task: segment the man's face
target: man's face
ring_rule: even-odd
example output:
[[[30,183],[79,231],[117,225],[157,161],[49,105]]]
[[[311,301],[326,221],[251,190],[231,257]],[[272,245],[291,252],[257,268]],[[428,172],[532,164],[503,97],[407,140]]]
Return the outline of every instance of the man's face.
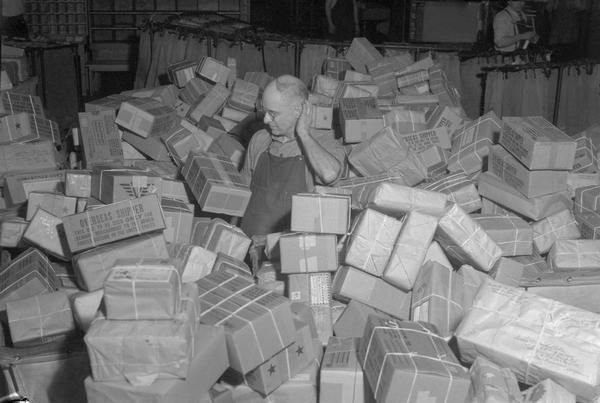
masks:
[[[520,12],[523,10],[525,3],[525,1],[508,1],[509,6],[514,10],[518,12]]]
[[[270,131],[273,136],[280,137],[285,136],[290,138],[294,138],[295,132],[295,128],[298,117],[298,105],[291,105],[283,100],[280,94],[273,84],[273,86],[268,85],[263,94],[263,108],[265,112],[264,123],[268,125]]]

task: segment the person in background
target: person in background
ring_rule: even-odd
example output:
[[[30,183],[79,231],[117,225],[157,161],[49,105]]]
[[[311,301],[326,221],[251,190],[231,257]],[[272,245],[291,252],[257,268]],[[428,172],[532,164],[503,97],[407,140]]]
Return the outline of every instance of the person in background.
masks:
[[[529,43],[537,43],[538,37],[533,26],[528,24],[526,17],[523,11],[525,5],[525,1],[508,1],[506,7],[495,15],[493,23],[495,49],[501,52],[511,52],[526,48]]]
[[[332,35],[334,40],[341,41],[351,40],[360,34],[360,28],[358,14],[358,9],[356,0],[326,0],[325,7],[325,12],[327,20],[329,34]]]
[[[270,82],[264,90],[262,102],[265,115],[264,122],[268,127],[255,133],[248,146],[242,173],[249,181],[252,195],[241,223],[242,230],[250,237],[254,235],[264,235],[289,229],[291,213],[291,199],[293,194],[311,191],[315,183],[326,185],[338,180],[344,170],[345,153],[342,144],[333,137],[333,132],[329,131],[319,134],[310,128],[311,118],[311,106],[308,101],[308,89],[300,79],[289,75],[283,75]]]
[[[24,16],[24,9],[23,0],[1,0],[2,4],[2,12],[0,20],[0,34],[9,38],[16,38],[26,40],[29,38],[27,25]]]

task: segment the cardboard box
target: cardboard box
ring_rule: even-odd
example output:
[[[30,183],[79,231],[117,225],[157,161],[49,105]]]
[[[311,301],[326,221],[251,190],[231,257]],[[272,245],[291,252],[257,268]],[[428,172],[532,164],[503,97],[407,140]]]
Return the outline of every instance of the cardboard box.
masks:
[[[185,163],[190,151],[197,153],[207,151],[210,146],[216,137],[212,136],[183,119],[178,126],[173,127],[167,135],[161,136],[164,143],[178,165],[182,165]]]
[[[426,120],[426,116],[424,112],[403,108],[405,107],[397,107],[392,109],[383,116],[384,126],[389,126],[398,134],[403,135],[422,131],[427,129]]]
[[[570,208],[571,203],[570,198],[567,192],[563,192],[532,198],[527,198],[496,176],[488,172],[485,172],[479,176],[478,183],[478,190],[481,196],[530,219],[537,221],[566,209]]]
[[[477,356],[482,356],[503,367],[511,368],[520,382],[531,384],[549,378],[577,394],[577,398],[583,401],[592,401],[598,394],[600,386],[597,378],[598,346],[600,342],[600,315],[531,294],[521,289],[503,285],[488,279],[482,286],[478,293],[474,304],[464,317],[456,332],[461,358],[466,362],[473,362]]]
[[[401,89],[404,87],[410,86],[424,82],[429,81],[429,70],[425,69],[415,71],[407,72],[396,77],[397,88]]]
[[[36,192],[30,192],[27,207],[26,221],[31,221],[38,208],[42,209],[59,218],[61,218],[67,215],[75,214],[76,210],[77,198],[73,197],[65,196],[61,194]]]
[[[575,198],[577,189],[587,186],[596,185],[600,185],[600,173],[572,173],[570,172],[567,178],[567,187],[571,198]]]
[[[313,103],[311,109],[311,122],[310,127],[318,129],[332,129],[333,121],[333,115],[334,109],[332,103],[325,104]]]
[[[427,251],[436,231],[439,218],[415,211],[409,213],[403,221],[402,227],[398,236],[395,241],[393,249],[382,276],[387,282],[405,291],[410,291],[413,287],[419,272],[423,264]]]
[[[420,152],[437,145],[443,149],[450,149],[451,145],[449,136],[444,128],[438,127],[440,128],[430,129],[408,134],[403,134],[399,137],[404,141],[409,149],[414,152]]]
[[[447,151],[438,146],[432,146],[424,150],[416,152],[416,161],[424,176],[428,179],[437,178],[447,173],[447,164],[446,159]]]
[[[268,83],[275,79],[267,73],[262,71],[260,72],[245,72],[243,79],[246,81],[257,84],[262,91],[266,87]]]
[[[22,94],[11,91],[6,91],[1,94],[0,111],[0,115],[6,114],[7,115],[12,115],[19,114],[23,112],[39,116],[43,118],[45,114],[41,98],[35,95]]]
[[[322,95],[330,98],[331,100],[336,94],[338,89],[341,85],[341,82],[337,79],[333,78],[323,75],[315,75],[312,80],[311,85],[312,95]]]
[[[167,242],[169,243],[186,242],[190,242],[194,215],[193,211],[189,209],[187,204],[181,201],[163,198],[161,201],[161,206],[163,213],[165,224],[165,229],[163,233]]]
[[[530,256],[518,256],[510,258],[524,265],[523,273],[523,277],[526,278],[535,277],[542,273],[548,273],[552,272],[552,271],[544,258],[538,252],[534,250],[534,253]]]
[[[394,248],[394,244],[403,225],[401,221],[371,209],[366,209],[357,216],[352,227],[352,231],[346,242],[346,251],[344,259],[344,263],[376,276],[381,277]]]
[[[164,104],[165,105],[173,107],[177,101],[178,93],[179,95],[180,90],[173,85],[169,84],[170,85],[164,85],[152,88],[148,88],[136,89],[128,91],[121,92],[120,95],[124,95],[129,96],[136,98],[152,98]]]
[[[215,272],[201,279],[197,282],[200,295],[201,311],[201,322],[210,325],[225,327],[227,346],[231,367],[244,375],[293,342],[295,334],[289,300],[262,289],[256,285],[250,280],[223,272]]]
[[[322,73],[329,77],[333,78],[337,80],[343,80],[345,73],[353,68],[348,61],[344,58],[332,57],[326,57],[323,63],[322,68]]]
[[[61,290],[45,294],[37,295],[32,297],[6,302],[6,312],[12,343],[15,345],[26,342],[46,343],[52,341],[54,336],[64,335],[72,333],[75,329],[75,325],[68,297],[66,292]]]
[[[6,248],[13,248],[21,246],[22,242],[22,238],[25,231],[29,223],[23,219],[15,216],[16,217],[3,218],[0,222],[0,246]]]
[[[539,253],[547,253],[557,239],[579,239],[581,235],[577,222],[574,216],[570,210],[566,209],[549,216],[531,225],[533,233],[533,242],[536,248]]]
[[[207,149],[208,152],[228,157],[237,169],[241,169],[244,161],[245,149],[240,142],[236,140],[233,136],[224,132],[216,138],[214,140]]]
[[[368,71],[367,66],[377,62],[384,57],[379,52],[365,37],[360,37],[358,38],[354,38],[345,55],[346,60],[350,63],[355,70],[362,73],[367,73]]]
[[[200,244],[203,247],[216,253],[221,252],[240,260],[244,260],[252,241],[246,236],[242,230],[235,226],[217,218],[212,220]]]
[[[241,217],[243,216],[251,196],[251,192],[245,180],[231,161],[226,157],[214,154],[199,154],[191,153],[182,169],[182,174],[203,211],[217,213],[221,213]]]
[[[331,299],[331,273],[327,272],[320,272],[318,273],[312,273],[290,274],[287,277],[287,293],[290,300],[294,302],[303,302],[311,306],[318,305],[324,305],[329,306]]]
[[[64,235],[62,231],[63,220],[40,208],[36,211],[23,235],[23,239],[39,247],[48,253],[62,260],[70,260],[71,254]]]
[[[142,137],[159,136],[166,133],[175,125],[178,120],[175,110],[171,107],[164,105],[158,101],[150,98],[136,98],[123,102],[115,119],[115,123],[125,128]]]
[[[522,399],[521,394],[517,380],[513,372],[508,368],[501,368],[492,362],[482,357],[477,357],[469,370],[472,383],[471,394],[470,396],[474,401],[486,403],[522,403]]]
[[[379,87],[371,81],[367,82],[350,82],[344,81],[339,84],[333,97],[334,104],[338,106],[340,99],[345,98],[364,98],[368,97],[373,98],[377,98],[379,94]]]
[[[586,239],[578,240],[564,240],[560,239],[555,241],[547,256],[547,260],[550,267],[554,272],[563,271],[573,271],[597,269],[600,268],[600,240],[590,240]]]
[[[487,214],[475,214],[470,216],[480,225],[493,241],[501,248],[503,256],[531,255],[533,246],[533,231],[529,224],[522,219],[516,216],[497,215]]]
[[[575,191],[574,213],[600,213],[600,185],[592,185],[579,188]]]
[[[410,312],[410,303],[411,293],[403,291],[374,276],[348,266],[341,266],[336,273],[332,285],[332,292],[335,297],[343,301],[354,299],[367,305],[377,309],[397,318],[409,318]]]
[[[73,314],[76,323],[79,329],[85,333],[89,328],[94,319],[95,319],[102,302],[105,290],[101,289],[93,292],[87,292],[81,291],[70,296]]]
[[[106,168],[102,166],[98,166],[92,171],[91,192],[91,196],[107,204],[133,199],[151,194],[155,194],[160,198],[161,184],[161,177],[157,175],[146,171],[121,168]]]
[[[326,403],[340,402],[359,403],[363,403],[370,398],[364,394],[371,392],[365,386],[366,381],[357,357],[357,339],[353,338],[347,338],[331,337],[326,348],[321,366],[319,396],[319,401]]]
[[[455,131],[466,123],[466,116],[461,116],[455,108],[439,105],[431,109],[425,114],[428,128],[432,129],[441,127],[445,127],[449,135],[452,135]]]
[[[339,107],[340,113],[340,124],[342,127],[344,135],[344,141],[347,143],[359,143],[368,139],[383,128],[383,116],[377,105],[375,98],[341,98]]]
[[[448,160],[448,168],[450,172],[464,171],[467,175],[481,170],[483,166],[483,159],[488,155],[490,146],[496,143],[499,135],[503,129],[503,122],[491,111],[472,122],[465,125],[451,134],[452,146],[451,155]]]
[[[238,123],[241,122],[249,116],[250,112],[240,110],[232,107],[227,104],[222,108],[221,112],[221,116],[224,118]]]
[[[308,232],[338,234],[345,234],[348,230],[350,222],[350,198],[346,196],[337,195],[322,195],[303,193],[301,194],[292,195],[291,230],[299,232]]]
[[[60,170],[47,170],[43,171],[26,173],[19,173],[9,174],[4,177],[5,181],[4,194],[9,205],[17,205],[23,203],[28,200],[29,195],[32,191],[43,192],[58,193],[63,192],[65,184],[65,178],[64,171]]]
[[[167,249],[172,260],[181,275],[181,283],[192,283],[209,274],[210,274],[217,258],[217,254],[198,246],[187,243],[171,243],[167,245]]]
[[[253,389],[264,395],[268,395],[284,383],[295,376],[302,370],[306,368],[316,357],[309,325],[295,320],[296,332],[294,339],[294,343],[287,347],[259,366],[245,375],[245,382]]]
[[[187,104],[192,104],[199,101],[203,95],[207,94],[214,85],[205,80],[197,77],[194,77],[189,80],[181,90],[179,94],[180,99]]]
[[[8,174],[15,173],[19,171],[29,171],[54,170],[59,167],[59,164],[53,142],[48,140],[42,140],[44,141],[21,144],[13,144],[0,146],[0,175],[5,176]]]
[[[84,153],[84,166],[89,169],[95,164],[100,163],[112,162],[123,163],[123,152],[120,143],[120,138],[115,120],[115,113],[111,110],[99,110],[101,111],[79,113],[79,125],[80,129],[81,143]]]
[[[228,102],[229,105],[233,108],[249,112],[253,112],[255,109],[260,90],[258,85],[241,79],[236,79],[233,85],[232,92]]]
[[[379,86],[379,94],[383,96],[388,95],[393,95],[397,93],[396,72],[404,69],[413,62],[413,56],[407,52],[406,53],[398,55],[384,57],[374,62],[368,63],[367,68],[369,73],[372,77],[373,81]]]
[[[532,198],[549,194],[566,191],[568,171],[544,170],[538,170],[532,171],[528,169],[517,160],[500,145],[494,145],[490,147],[488,170],[503,180],[508,184],[519,191],[528,198]]]
[[[414,283],[411,305],[411,320],[427,322],[435,326],[439,335],[446,338],[450,338],[463,317],[463,287],[464,281],[461,273],[452,271],[453,269],[432,261],[427,261],[418,273]]]
[[[466,264],[461,266],[457,272],[461,274],[463,278],[463,301],[462,299],[463,312],[466,313],[473,305],[473,303],[481,285],[489,278],[488,274],[482,272]]]
[[[167,73],[170,80],[173,84],[180,88],[184,87],[188,81],[195,77],[195,71],[199,63],[197,61],[186,60],[172,64],[167,67]]]
[[[192,226],[192,230],[191,239],[190,243],[201,246],[203,243],[207,232],[213,220],[208,217],[194,217]]]
[[[17,113],[19,114],[5,116],[0,119],[0,145],[16,143],[23,143],[38,140],[50,140],[56,143],[60,143],[60,132],[57,123],[39,116],[27,113]]]
[[[106,97],[90,101],[85,103],[84,108],[84,112],[112,111],[116,117],[116,115],[120,107],[123,102],[133,98],[132,96],[120,94],[112,94]]]
[[[156,379],[185,379],[197,346],[202,335],[196,322],[196,305],[188,300],[184,300],[175,320],[109,320],[101,317],[94,320],[84,338],[90,359],[92,376],[95,381],[125,381],[135,385],[149,386]]]
[[[169,255],[163,234],[150,234],[136,237],[126,240],[105,245],[76,255],[73,259],[73,263],[78,284],[83,289],[91,292],[102,288],[105,280],[116,260],[121,258],[138,257],[158,258],[169,259]]]
[[[424,262],[432,261],[436,262],[444,266],[449,268],[453,268],[445,253],[437,241],[433,240],[427,250],[424,260]]]
[[[175,180],[162,178],[161,185],[161,194],[162,198],[163,198],[181,201],[185,203],[192,203],[193,196],[187,187],[184,181],[179,180]]]
[[[523,392],[523,398],[525,403],[531,403],[535,402],[544,403],[575,403],[576,399],[575,395],[555,382],[551,379],[546,379]]]
[[[46,256],[41,252],[34,248],[29,248],[17,256],[2,268],[0,272],[0,284],[2,284],[0,291],[0,310],[5,311],[7,301],[13,301],[28,298],[47,293],[53,292],[59,288],[59,282],[55,270]]]
[[[226,86],[231,70],[225,64],[218,60],[204,55],[195,70],[196,74],[212,83],[219,83]]]
[[[92,175],[91,171],[73,170],[69,170],[64,172],[65,176],[65,185],[64,187],[66,196],[70,196],[82,198],[87,198],[91,197],[91,187]]]
[[[391,183],[380,183],[376,188],[363,197],[365,204],[374,209],[387,214],[398,217],[412,211],[418,211],[424,214],[440,217],[445,214],[445,209],[447,202],[447,196],[442,193],[429,191]]]
[[[295,233],[282,234],[279,241],[281,258],[281,272],[286,274],[334,271],[338,268],[337,249],[337,239],[335,235],[331,234]]]
[[[383,317],[390,318],[392,317],[387,314],[355,300],[351,300],[337,320],[334,320],[333,328],[335,336],[343,338],[348,338],[352,337],[359,338],[363,336],[368,316],[372,314]]]
[[[218,252],[212,272],[226,272],[235,275],[243,276],[249,279],[254,279],[252,271],[243,261],[232,257],[221,252]]]
[[[598,163],[598,150],[591,139],[584,134],[573,136],[573,137],[576,142],[576,148],[572,172],[577,173],[597,173],[599,168]]]
[[[477,182],[471,179],[465,174],[461,172],[456,172],[445,175],[436,180],[435,179],[418,185],[422,189],[439,192],[446,194],[449,201],[458,204],[466,213],[472,213],[482,208],[482,202],[476,187]]]
[[[127,258],[117,260],[104,282],[104,304],[106,308],[106,317],[110,320],[150,320],[173,319],[179,309],[181,294],[181,282],[180,275],[173,263],[167,259],[143,258]]]
[[[435,328],[425,323],[388,320],[371,315],[368,320],[364,335],[359,347],[358,356],[363,365],[363,369],[377,402],[409,402],[425,395],[436,401],[461,402],[466,400],[471,381],[467,369],[462,367],[445,340],[435,333]]]
[[[574,163],[576,144],[574,140],[541,116],[531,117],[503,117],[504,127],[498,142],[530,170],[572,170]]]
[[[228,367],[228,360],[223,328],[203,325],[198,325],[198,335],[193,358],[190,364],[186,379],[158,379],[148,386],[138,386],[122,381],[96,381],[88,376],[85,380],[85,386],[87,397],[89,403],[135,403],[143,401],[149,403],[161,403],[167,401],[176,401],[180,403],[198,403],[199,396],[207,392]]]
[[[154,160],[161,161],[170,161],[169,151],[159,137],[151,137],[145,138],[124,129],[122,139],[144,155],[149,157]]]
[[[225,104],[231,92],[221,84],[217,83],[199,102],[193,104],[190,108],[186,116],[186,118],[192,122],[197,123],[203,116],[207,116],[211,117],[220,111]]]
[[[575,217],[579,226],[581,234],[581,238],[586,239],[591,239],[595,240],[600,239],[600,214],[590,213],[584,213],[580,214],[576,214]]]
[[[70,249],[73,253],[94,247],[154,231],[164,229],[165,225],[159,200],[156,195],[152,194],[140,198],[123,201],[111,204],[86,212],[64,217],[63,222],[66,238]]]
[[[502,255],[502,250],[490,236],[486,233],[484,229],[457,205],[453,205],[439,221],[436,235],[436,239],[451,259],[453,258],[459,262],[469,264],[482,271],[488,272]]]

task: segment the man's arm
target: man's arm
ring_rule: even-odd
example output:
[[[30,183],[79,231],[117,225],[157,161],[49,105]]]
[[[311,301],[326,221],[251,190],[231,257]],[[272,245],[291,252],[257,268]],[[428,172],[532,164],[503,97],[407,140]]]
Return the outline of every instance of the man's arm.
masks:
[[[311,107],[307,100],[302,107],[302,111],[297,123],[296,131],[302,151],[314,173],[322,184],[326,185],[331,183],[338,179],[342,171],[342,164],[320,144],[314,139],[310,133],[309,125],[311,112]]]
[[[335,26],[332,19],[332,10],[337,0],[326,0],[325,7],[325,12],[328,24],[328,30],[330,34],[334,34],[335,32]]]
[[[498,48],[504,48],[515,44],[522,40],[526,40],[531,39],[535,36],[535,32],[527,32],[520,34],[515,34],[514,22],[509,17],[505,16],[502,10],[495,18],[493,23],[494,29],[494,42]]]

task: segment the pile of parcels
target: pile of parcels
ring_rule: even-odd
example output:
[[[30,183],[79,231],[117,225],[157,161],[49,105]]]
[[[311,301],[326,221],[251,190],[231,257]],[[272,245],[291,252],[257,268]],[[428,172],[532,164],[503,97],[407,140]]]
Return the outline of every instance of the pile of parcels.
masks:
[[[16,47],[6,45],[2,42],[0,54],[0,91],[5,91],[10,90],[14,92],[25,93],[35,93],[33,88],[37,83],[37,78],[30,76],[30,66],[24,50]]]
[[[86,104],[86,112],[80,112],[75,145],[82,147],[83,169],[59,169],[63,164],[55,151],[55,136],[42,128],[43,111],[37,98],[4,92],[0,155],[4,202],[0,230],[3,264],[0,270],[0,309],[5,310],[9,332],[5,344],[15,348],[83,338],[89,357],[84,390],[88,402],[489,402],[591,402],[600,396],[600,169],[598,165],[599,128],[570,137],[541,117],[498,117],[492,112],[472,121],[462,112],[459,94],[430,56],[415,62],[409,54],[383,56],[363,38],[355,38],[344,59],[328,58],[312,83],[313,130],[339,132],[346,145],[349,169],[338,183],[292,196],[291,231],[250,238],[230,218],[243,216],[252,191],[239,171],[245,149],[230,132],[260,105],[261,92],[272,77],[256,71],[238,79],[233,58],[223,63],[209,57],[169,66],[171,85],[127,92]],[[21,113],[29,118],[12,124]]]

